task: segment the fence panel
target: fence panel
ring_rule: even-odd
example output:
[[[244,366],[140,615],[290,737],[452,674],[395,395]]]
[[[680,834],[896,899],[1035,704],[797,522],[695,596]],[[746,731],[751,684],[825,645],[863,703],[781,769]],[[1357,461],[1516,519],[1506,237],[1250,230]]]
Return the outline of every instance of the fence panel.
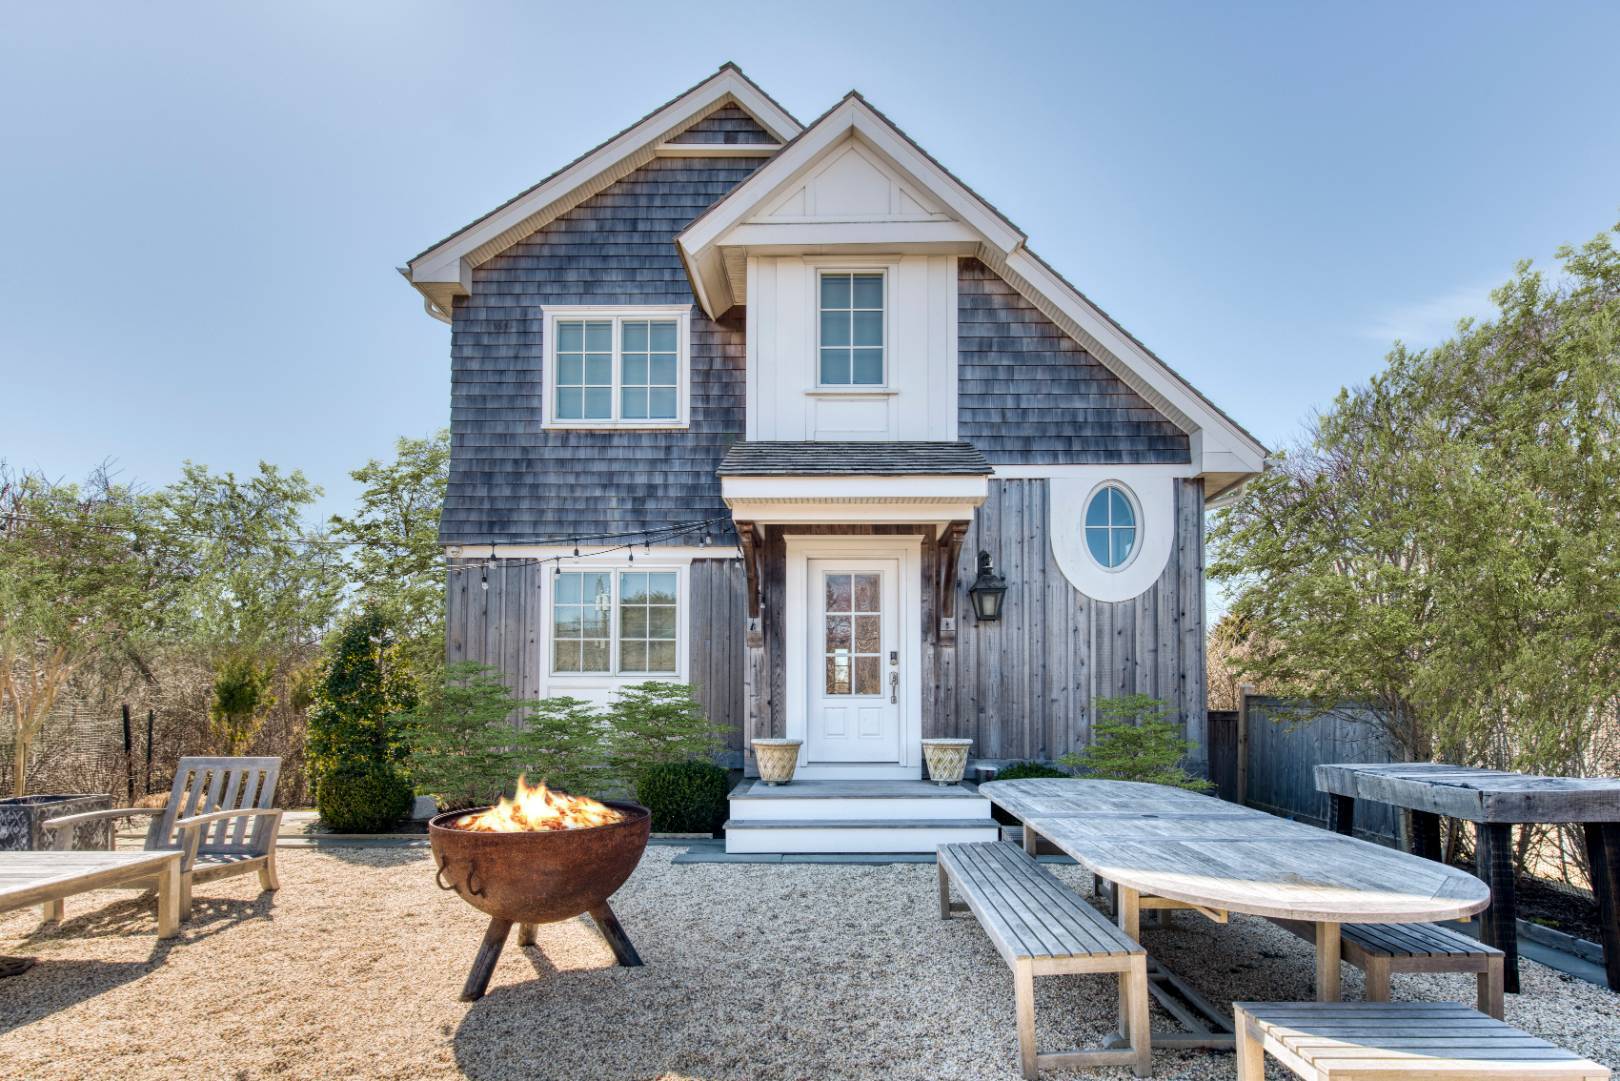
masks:
[[[1247,738],[1246,803],[1250,806],[1326,828],[1328,819],[1328,798],[1315,788],[1315,765],[1333,762],[1388,762],[1397,760],[1395,749],[1370,708],[1348,704],[1309,720],[1300,720],[1299,708],[1286,700],[1252,695],[1247,700]],[[1362,801],[1356,806],[1356,834],[1391,846],[1398,841],[1398,812],[1387,805]]]

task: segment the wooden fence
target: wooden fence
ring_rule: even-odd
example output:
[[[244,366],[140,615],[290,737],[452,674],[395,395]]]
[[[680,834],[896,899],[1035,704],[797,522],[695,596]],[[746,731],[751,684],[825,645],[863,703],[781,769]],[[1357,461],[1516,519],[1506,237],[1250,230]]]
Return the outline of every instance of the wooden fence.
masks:
[[[1272,697],[1243,695],[1239,711],[1210,711],[1209,735],[1210,775],[1221,798],[1325,828],[1328,816],[1328,798],[1316,790],[1314,779],[1315,765],[1336,762],[1390,762],[1398,759],[1373,710],[1349,704],[1312,718],[1296,704]],[[1369,803],[1357,808],[1356,835],[1385,844],[1396,845],[1399,835],[1399,814],[1386,805]]]

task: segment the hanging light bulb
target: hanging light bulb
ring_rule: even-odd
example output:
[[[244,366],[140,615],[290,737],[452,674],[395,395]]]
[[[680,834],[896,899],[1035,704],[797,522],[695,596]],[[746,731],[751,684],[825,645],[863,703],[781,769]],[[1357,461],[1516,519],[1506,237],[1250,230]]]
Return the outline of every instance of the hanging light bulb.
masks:
[[[705,528],[700,540],[700,547],[705,548],[709,547],[712,541],[712,536],[709,530]]]
[[[483,564],[481,568],[481,588],[487,591],[489,587],[488,580],[488,573],[495,565],[496,556],[493,542],[490,547],[490,555]]]
[[[580,556],[580,552],[577,539],[575,539],[573,547],[573,555],[576,559]]]

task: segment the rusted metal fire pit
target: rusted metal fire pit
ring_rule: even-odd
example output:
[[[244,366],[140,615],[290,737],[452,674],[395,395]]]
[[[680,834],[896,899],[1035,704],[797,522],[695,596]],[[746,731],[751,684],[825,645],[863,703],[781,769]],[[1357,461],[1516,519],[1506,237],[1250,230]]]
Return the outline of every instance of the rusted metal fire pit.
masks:
[[[650,835],[650,811],[632,802],[605,801],[594,805],[621,816],[603,825],[488,832],[457,825],[483,813],[503,810],[510,805],[504,799],[498,807],[442,813],[428,823],[438,884],[492,917],[460,997],[465,1002],[482,998],[513,924],[520,925],[519,945],[532,945],[536,926],[588,913],[622,966],[639,966],[642,962],[607,901],[636,868]]]

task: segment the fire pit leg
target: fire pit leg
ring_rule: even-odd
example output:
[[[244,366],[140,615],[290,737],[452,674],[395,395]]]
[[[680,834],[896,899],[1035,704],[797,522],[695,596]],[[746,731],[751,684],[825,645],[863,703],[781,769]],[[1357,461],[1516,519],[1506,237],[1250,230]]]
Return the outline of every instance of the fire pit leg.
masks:
[[[601,904],[589,910],[589,914],[614,953],[620,966],[629,967],[641,967],[642,962],[633,944],[624,931],[608,902],[604,901]]]
[[[467,1002],[476,1001],[484,995],[512,926],[512,921],[492,916],[459,999]]]
[[[523,923],[519,925],[518,943],[520,947],[528,947],[536,945],[537,937],[537,924]]]

